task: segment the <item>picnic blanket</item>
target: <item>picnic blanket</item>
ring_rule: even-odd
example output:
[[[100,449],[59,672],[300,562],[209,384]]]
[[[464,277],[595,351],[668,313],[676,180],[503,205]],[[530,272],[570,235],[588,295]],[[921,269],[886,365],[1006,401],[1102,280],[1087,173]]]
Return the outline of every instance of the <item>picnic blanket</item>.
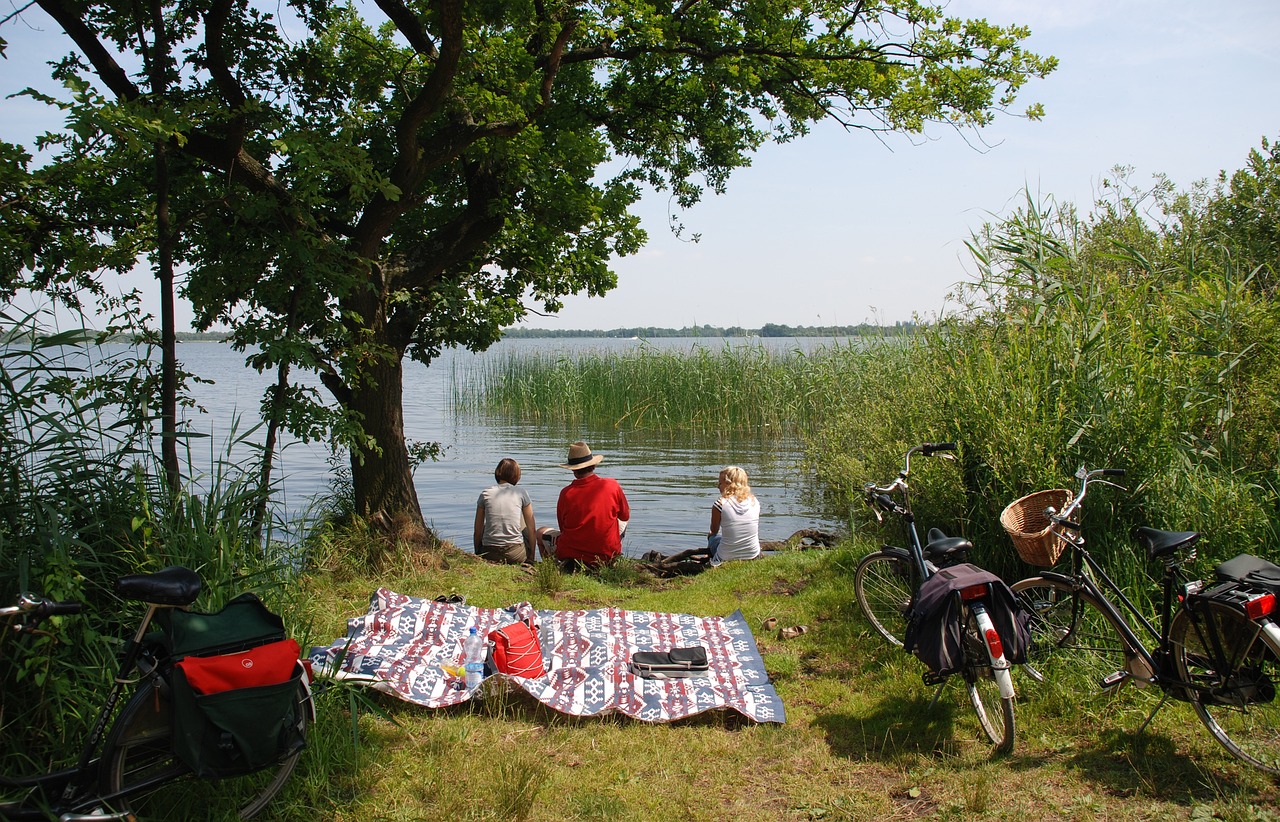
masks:
[[[458,704],[473,697],[445,667],[459,665],[463,640],[474,625],[483,636],[495,628],[532,617],[537,625],[547,674],[534,680],[497,674],[556,711],[577,716],[601,716],[617,712],[645,722],[664,723],[713,709],[731,709],[757,722],[786,722],[782,701],[770,683],[753,636],[740,611],[723,618],[609,608],[586,610],[535,610],[528,601],[502,608],[479,608],[413,597],[380,588],[373,595],[366,615],[349,620],[347,636],[310,651],[312,666],[320,674],[364,682],[414,704],[435,708]],[[638,651],[664,651],[693,644],[706,647],[709,664],[708,675],[679,679],[659,680],[636,677],[630,670],[631,655]]]

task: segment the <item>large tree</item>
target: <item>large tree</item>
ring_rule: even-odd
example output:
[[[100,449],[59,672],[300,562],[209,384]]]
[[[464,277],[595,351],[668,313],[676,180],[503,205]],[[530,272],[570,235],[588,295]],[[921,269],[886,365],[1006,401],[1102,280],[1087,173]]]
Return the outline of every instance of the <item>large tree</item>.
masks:
[[[406,514],[421,523],[400,405],[404,357],[430,362],[446,345],[483,349],[529,310],[554,312],[568,293],[604,294],[617,283],[609,261],[636,251],[646,239],[630,209],[645,186],[671,191],[681,206],[694,204],[705,189],[719,193],[762,143],[801,137],[814,122],[830,118],[853,130],[921,132],[930,123],[978,129],[1009,108],[1026,80],[1051,72],[1055,61],[1024,51],[1025,28],[949,18],[942,7],[918,0],[795,2],[768,0],[561,2],[554,0],[378,0],[371,6],[304,0],[269,5],[275,18],[245,0],[153,0],[148,4],[101,4],[69,0],[38,0],[79,49],[58,71],[101,89],[100,112],[124,111],[97,135],[109,146],[133,141],[157,169],[156,135],[167,140],[165,191],[173,258],[188,269],[185,291],[205,326],[226,322],[260,369],[289,363],[317,371],[336,402],[324,411],[304,391],[279,387],[293,431],[313,436],[327,426],[350,446],[356,505],[364,513]],[[168,44],[177,60],[163,77],[139,59],[155,41]]]

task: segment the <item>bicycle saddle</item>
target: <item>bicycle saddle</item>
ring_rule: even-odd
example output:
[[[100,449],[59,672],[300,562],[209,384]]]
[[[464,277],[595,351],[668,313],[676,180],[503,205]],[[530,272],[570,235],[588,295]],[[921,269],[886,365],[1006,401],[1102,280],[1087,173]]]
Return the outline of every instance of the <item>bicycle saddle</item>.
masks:
[[[200,576],[195,572],[181,566],[173,566],[153,574],[138,574],[121,577],[116,581],[115,588],[116,592],[124,597],[158,605],[185,606],[194,602],[199,595],[202,585]]]
[[[927,543],[924,547],[924,552],[926,556],[931,558],[947,556],[956,553],[967,552],[973,548],[972,543],[963,537],[949,537],[939,529],[931,528],[927,535]]]
[[[1137,527],[1133,533],[1134,539],[1145,549],[1150,560],[1154,560],[1168,555],[1181,548],[1193,546],[1200,536],[1199,532],[1178,532],[1164,531],[1147,527]]]

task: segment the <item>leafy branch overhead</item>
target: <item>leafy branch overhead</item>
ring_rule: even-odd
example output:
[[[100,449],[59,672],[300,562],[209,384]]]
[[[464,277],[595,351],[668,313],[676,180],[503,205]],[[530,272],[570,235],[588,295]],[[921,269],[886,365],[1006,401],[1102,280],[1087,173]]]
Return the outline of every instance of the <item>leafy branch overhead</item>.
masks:
[[[804,3],[749,0],[668,3],[498,2],[376,0],[373,5],[301,0],[261,8],[244,0],[217,0],[201,10],[173,1],[149,10],[57,0],[38,0],[74,42],[80,54],[57,68],[60,77],[92,79],[115,99],[83,113],[76,140],[58,162],[105,156],[131,140],[148,147],[162,128],[175,163],[172,207],[187,290],[203,327],[229,324],[238,344],[262,348],[261,367],[283,358],[321,372],[344,413],[383,447],[397,434],[376,419],[398,404],[398,393],[363,402],[369,385],[385,393],[405,354],[429,361],[446,345],[485,348],[530,310],[556,312],[566,294],[605,294],[617,284],[610,260],[636,252],[647,239],[631,209],[645,186],[672,192],[679,206],[690,207],[707,190],[718,193],[764,141],[791,141],[825,118],[855,130],[919,132],[932,123],[979,128],[1010,108],[1026,81],[1052,72],[1056,61],[1023,50],[1027,29],[947,17],[942,7],[917,1]],[[166,72],[165,93],[131,74],[139,59]]]

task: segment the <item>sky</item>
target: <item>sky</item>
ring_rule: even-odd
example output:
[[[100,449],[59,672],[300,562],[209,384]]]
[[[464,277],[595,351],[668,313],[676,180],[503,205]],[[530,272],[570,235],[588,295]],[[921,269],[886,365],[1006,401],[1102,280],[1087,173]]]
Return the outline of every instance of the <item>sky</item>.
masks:
[[[1131,182],[1147,187],[1161,173],[1182,188],[1243,166],[1249,151],[1280,135],[1280,3],[1273,0],[1078,0],[1070,4],[1008,0],[952,0],[948,14],[1030,26],[1027,49],[1059,58],[1055,73],[1025,85],[1014,111],[1040,101],[1047,111],[1040,122],[1004,115],[979,132],[966,133],[939,126],[922,136],[874,135],[822,124],[797,142],[761,148],[750,167],[734,173],[724,195],[708,195],[692,211],[675,215],[699,243],[673,236],[667,226],[673,207],[665,195],[648,195],[637,207],[651,241],[639,254],[614,261],[619,287],[602,297],[570,297],[558,316],[529,316],[527,327],[571,329],[695,326],[836,325],[928,319],[955,307],[946,296],[973,274],[964,240],[1032,195],[1089,208],[1105,176],[1116,166],[1131,167]],[[0,63],[0,100],[29,84],[52,90],[42,63],[66,47],[55,28],[29,13],[0,31],[9,42],[8,60]],[[0,138],[23,143],[50,121],[43,107],[22,99],[4,99]],[[186,328],[191,311],[179,307],[179,328]],[[138,276],[137,286],[148,289],[148,276]]]

